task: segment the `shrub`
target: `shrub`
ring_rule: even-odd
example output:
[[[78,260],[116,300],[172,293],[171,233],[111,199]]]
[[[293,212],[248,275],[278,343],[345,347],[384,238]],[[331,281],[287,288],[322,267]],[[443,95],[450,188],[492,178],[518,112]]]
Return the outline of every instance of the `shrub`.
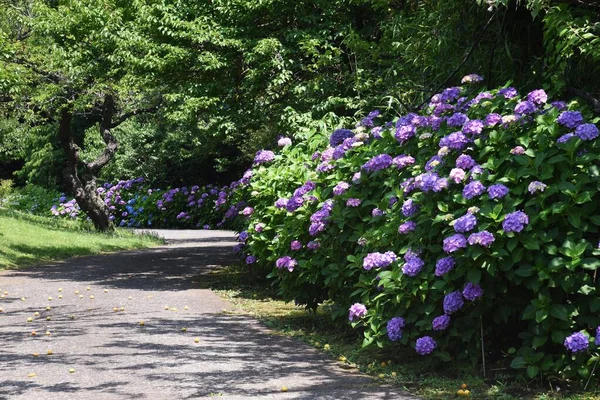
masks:
[[[511,87],[476,93],[467,86],[449,88],[438,94],[420,114],[412,113],[386,123],[377,123],[379,112],[373,112],[353,130],[354,136],[337,134],[329,148],[325,136],[316,134],[304,142],[284,147],[280,154],[254,166],[246,201],[253,210],[239,239],[247,262],[272,269],[271,274],[285,299],[313,308],[326,299],[335,301],[338,316],[364,332],[365,344],[376,343],[381,346],[410,345],[421,355],[431,354],[445,360],[466,358],[477,362],[483,350],[490,359],[511,353],[512,367],[525,370],[528,376],[588,377],[600,337],[593,339],[600,324],[597,270],[599,266],[600,187],[598,119],[588,120],[562,102],[549,103],[545,92],[539,89],[522,97]],[[322,152],[313,153],[315,144],[322,146]]]

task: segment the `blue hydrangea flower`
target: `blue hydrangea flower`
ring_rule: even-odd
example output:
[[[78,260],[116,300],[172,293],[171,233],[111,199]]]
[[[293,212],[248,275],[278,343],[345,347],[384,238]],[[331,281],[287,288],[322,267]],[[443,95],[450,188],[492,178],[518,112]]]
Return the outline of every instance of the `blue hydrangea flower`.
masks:
[[[435,272],[435,276],[442,276],[446,274],[452,270],[454,268],[455,264],[454,258],[450,256],[437,260]]]
[[[578,111],[564,111],[557,117],[556,122],[570,129],[573,129],[582,124],[584,121],[582,114]]]
[[[454,132],[441,138],[439,144],[440,147],[447,147],[456,150],[460,150],[464,148],[469,142],[468,138],[466,137],[464,133],[460,132]]]
[[[534,103],[530,101],[526,100],[528,101],[522,101],[518,103],[514,110],[515,114],[520,115],[525,115],[529,114],[534,113],[537,109]]]
[[[370,173],[387,168],[392,164],[392,157],[387,154],[379,154],[371,159],[360,168]]]
[[[346,201],[346,205],[349,207],[356,207],[360,206],[361,202],[361,200],[357,198],[351,198]]]
[[[256,257],[254,256],[251,255],[247,256],[245,261],[248,265],[252,264],[256,262]]]
[[[403,154],[394,158],[393,157],[392,164],[394,165],[399,169],[405,168],[406,167],[415,163],[415,159],[412,157],[408,155]]]
[[[461,113],[455,113],[447,119],[447,122],[448,126],[462,127],[469,119],[465,114]]]
[[[394,317],[388,321],[386,327],[388,338],[392,341],[396,341],[402,339],[402,329],[405,325],[405,320],[401,317]]]
[[[467,199],[471,199],[480,195],[484,192],[486,188],[485,187],[481,182],[477,181],[472,181],[464,187],[462,194]]]
[[[495,184],[490,186],[489,186],[487,190],[490,199],[497,199],[501,198],[505,196],[509,193],[509,188],[502,184]]]
[[[529,224],[529,219],[527,215],[522,211],[516,211],[506,215],[502,225],[505,232],[521,232],[525,225]]]
[[[402,206],[402,212],[404,216],[409,217],[410,217],[416,214],[419,210],[419,206],[415,204],[413,200],[412,199],[408,199],[406,200],[405,200]]]
[[[543,192],[547,186],[547,185],[539,181],[532,181],[529,185],[528,187],[528,191],[532,194],[533,194],[538,191],[539,191]]]
[[[478,244],[484,247],[490,247],[494,241],[495,239],[493,234],[487,231],[482,231],[480,232],[474,233],[470,235],[468,241],[471,246]]]
[[[329,142],[331,147],[335,147],[343,143],[345,139],[354,137],[354,132],[348,129],[337,129],[331,134]]]
[[[527,100],[537,105],[545,104],[547,101],[547,96],[546,92],[542,89],[538,89],[531,92],[527,95]]]
[[[473,301],[477,299],[483,295],[483,289],[478,285],[477,285],[470,282],[465,285],[465,286],[463,290],[462,295],[466,300]]]
[[[481,120],[475,119],[467,122],[466,122],[462,128],[462,132],[466,134],[473,135],[479,135],[483,132],[484,124]]]
[[[432,321],[432,327],[434,331],[440,331],[444,330],[448,328],[451,320],[450,316],[446,315],[442,315],[437,317]]]
[[[266,150],[259,150],[256,154],[254,160],[254,164],[259,165],[259,164],[263,164],[274,160],[275,155],[272,151]]]
[[[585,123],[587,124],[582,124],[577,127],[575,131],[575,133],[581,140],[586,141],[592,140],[597,138],[599,135],[599,129],[593,124]]]
[[[587,338],[583,333],[579,332],[575,332],[564,340],[564,346],[570,351],[574,353],[582,352],[588,350],[589,342]]]
[[[467,248],[467,241],[463,234],[455,234],[443,240],[443,248],[445,252],[449,254],[454,252],[462,248]]]
[[[342,194],[348,190],[350,186],[347,182],[341,181],[343,182],[339,182],[333,189],[333,194],[336,195],[340,195]]]
[[[454,291],[445,296],[443,302],[443,308],[445,313],[449,315],[461,309],[464,305],[464,301],[462,295],[460,291]]]
[[[414,231],[416,229],[417,225],[414,221],[407,221],[400,225],[398,229],[398,233],[403,234],[407,234]]]
[[[402,268],[403,275],[404,274],[408,276],[415,276],[422,270],[424,265],[424,261],[417,256],[413,256],[406,262]]]
[[[425,355],[429,354],[433,352],[437,346],[437,345],[436,341],[431,337],[429,336],[425,336],[418,339],[417,338],[415,349],[417,353],[421,355]]]
[[[466,170],[470,169],[476,165],[476,163],[474,159],[470,156],[465,154],[462,154],[457,158],[456,163],[456,167],[459,168]]]
[[[477,223],[477,218],[473,215],[468,213],[460,217],[454,221],[454,230],[459,233],[463,233],[468,232],[474,229]]]

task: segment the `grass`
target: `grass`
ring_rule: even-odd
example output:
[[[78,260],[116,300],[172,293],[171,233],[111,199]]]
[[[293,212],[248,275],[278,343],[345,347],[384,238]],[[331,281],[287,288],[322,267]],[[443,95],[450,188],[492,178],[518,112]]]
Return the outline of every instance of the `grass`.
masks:
[[[325,304],[315,313],[308,313],[303,309],[277,299],[275,292],[268,282],[261,278],[262,274],[242,268],[230,267],[214,271],[208,278],[202,278],[203,285],[210,288],[244,311],[262,320],[266,325],[280,334],[297,338],[327,353],[344,368],[361,370],[382,382],[394,385],[427,400],[434,400],[468,398],[474,399],[513,400],[519,399],[536,400],[600,400],[600,390],[583,392],[564,383],[554,383],[551,390],[549,382],[532,381],[517,377],[508,369],[496,372],[496,377],[484,379],[480,369],[461,362],[445,363],[438,362],[435,358],[418,356],[413,350],[400,346],[383,350],[373,346],[361,349],[362,339],[356,331],[341,323],[332,321],[329,307]],[[467,397],[458,396],[457,391],[464,382],[471,394]]]
[[[60,219],[35,216],[7,210],[0,208],[0,269],[11,269],[78,256],[112,252],[121,250],[150,247],[161,243],[160,239],[146,235],[142,236],[119,230],[111,234],[94,233],[91,226],[74,221],[68,221]]]

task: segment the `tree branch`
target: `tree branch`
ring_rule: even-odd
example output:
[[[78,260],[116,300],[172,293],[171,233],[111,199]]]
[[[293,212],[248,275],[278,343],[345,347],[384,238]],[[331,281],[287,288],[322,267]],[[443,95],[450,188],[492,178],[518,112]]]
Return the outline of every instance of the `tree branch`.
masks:
[[[117,117],[115,122],[110,125],[110,128],[116,128],[128,119],[134,116],[147,113],[153,113],[157,112],[160,106],[161,101],[159,100],[158,104],[154,106],[146,108],[138,109],[125,113]]]
[[[110,130],[112,126],[112,118],[114,111],[114,99],[112,95],[106,94],[104,98],[104,101],[102,113],[102,119],[99,127],[100,133],[106,146],[102,154],[95,160],[86,164],[88,171],[94,176],[107,164],[112,160],[118,148],[118,143]]]

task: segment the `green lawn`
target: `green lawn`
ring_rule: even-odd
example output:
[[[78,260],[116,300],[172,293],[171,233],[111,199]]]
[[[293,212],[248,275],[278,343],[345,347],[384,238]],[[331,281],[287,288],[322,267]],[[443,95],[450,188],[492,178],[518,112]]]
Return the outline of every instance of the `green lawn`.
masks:
[[[73,221],[66,221],[58,219],[39,217],[0,209],[0,269],[8,269],[78,256],[95,254],[129,249],[150,247],[162,243],[159,239],[149,236],[140,236],[121,230],[111,234],[104,234],[93,232],[87,225]]]

